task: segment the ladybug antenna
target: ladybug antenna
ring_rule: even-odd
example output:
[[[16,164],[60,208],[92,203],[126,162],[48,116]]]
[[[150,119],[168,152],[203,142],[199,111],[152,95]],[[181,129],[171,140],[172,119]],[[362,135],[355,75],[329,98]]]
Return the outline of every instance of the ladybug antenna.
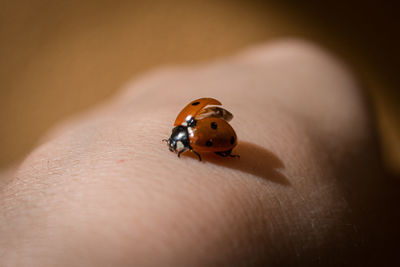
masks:
[[[162,142],[168,142],[168,139],[162,139]]]

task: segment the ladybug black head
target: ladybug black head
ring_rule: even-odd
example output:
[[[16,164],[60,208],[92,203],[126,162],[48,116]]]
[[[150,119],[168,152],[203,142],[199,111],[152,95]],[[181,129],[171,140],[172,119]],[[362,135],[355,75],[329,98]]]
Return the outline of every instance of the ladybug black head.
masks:
[[[170,137],[167,142],[169,147],[169,150],[173,152],[177,152],[181,151],[190,147],[190,140],[189,142],[187,127],[183,126],[178,126],[174,128],[173,127],[172,133]]]

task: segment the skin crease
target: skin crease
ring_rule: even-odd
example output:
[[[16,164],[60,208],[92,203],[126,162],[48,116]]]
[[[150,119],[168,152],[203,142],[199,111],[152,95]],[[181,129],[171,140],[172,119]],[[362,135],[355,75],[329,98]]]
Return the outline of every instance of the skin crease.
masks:
[[[371,120],[360,86],[343,64],[327,53],[314,45],[299,40],[284,40],[248,50],[228,59],[197,65],[159,69],[128,85],[118,96],[106,103],[61,124],[47,135],[40,144],[15,170],[3,174],[0,195],[0,266],[276,266],[373,266],[392,259],[388,244],[398,237],[397,223],[398,218],[392,197],[398,189],[390,185],[381,168]],[[239,143],[234,152],[241,155],[240,159],[221,158],[202,154],[204,161],[199,163],[196,156],[186,152],[179,160],[161,140],[169,137],[175,117],[188,102],[201,97],[212,97],[222,101],[223,107],[235,114],[231,123],[238,136]]]

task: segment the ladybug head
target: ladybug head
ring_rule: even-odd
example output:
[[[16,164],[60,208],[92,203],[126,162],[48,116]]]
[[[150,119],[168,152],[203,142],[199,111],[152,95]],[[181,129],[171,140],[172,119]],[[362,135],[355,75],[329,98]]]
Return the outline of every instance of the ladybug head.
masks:
[[[178,152],[186,149],[190,147],[190,140],[189,142],[187,127],[183,126],[178,126],[174,128],[173,127],[172,133],[170,137],[167,141],[169,148],[170,151],[174,152]]]

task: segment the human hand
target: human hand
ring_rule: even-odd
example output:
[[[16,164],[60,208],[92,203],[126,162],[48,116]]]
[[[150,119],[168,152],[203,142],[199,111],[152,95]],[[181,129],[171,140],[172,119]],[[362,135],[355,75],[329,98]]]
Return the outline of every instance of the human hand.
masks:
[[[390,189],[380,165],[373,128],[361,88],[346,68],[325,52],[305,42],[288,40],[256,48],[222,61],[195,66],[168,68],[156,71],[129,85],[114,99],[57,127],[43,141],[1,185],[0,202],[0,266],[205,266],[311,265],[372,264],[388,259],[382,243],[397,235],[393,198],[395,188]],[[179,159],[160,140],[169,137],[173,122],[180,109],[190,101],[202,97],[214,97],[236,116],[231,123],[238,135],[239,143],[234,152],[241,155],[240,159],[203,155],[202,162],[188,152]]]

